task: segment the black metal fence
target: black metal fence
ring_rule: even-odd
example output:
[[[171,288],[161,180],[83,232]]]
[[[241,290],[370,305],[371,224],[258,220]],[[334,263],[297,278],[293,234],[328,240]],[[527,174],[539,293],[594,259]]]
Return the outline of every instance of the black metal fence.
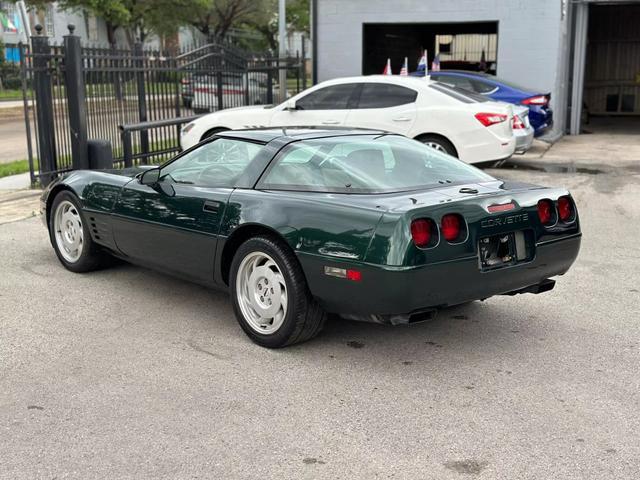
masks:
[[[288,97],[306,88],[307,79],[302,56],[281,59],[262,54],[248,54],[224,43],[212,42],[172,55],[162,51],[145,49],[138,43],[132,49],[82,46],[71,25],[62,45],[52,45],[48,37],[40,35],[42,28],[35,27],[38,34],[31,38],[31,45],[21,45],[21,67],[28,141],[28,150],[32,181],[47,185],[56,174],[73,169],[89,167],[87,142],[92,139],[108,140],[112,146],[115,166],[160,162],[179,151],[179,134],[181,125],[198,114],[245,105],[270,104],[279,101],[282,93]],[[278,85],[279,72],[284,69],[287,75],[287,85]],[[34,124],[36,145],[32,145],[30,129]],[[32,113],[29,108],[29,102],[34,105]]]

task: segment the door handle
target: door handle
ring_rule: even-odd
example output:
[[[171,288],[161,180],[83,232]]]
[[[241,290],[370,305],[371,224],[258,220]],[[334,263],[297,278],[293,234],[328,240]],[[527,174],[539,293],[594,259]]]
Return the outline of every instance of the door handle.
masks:
[[[321,124],[328,125],[336,125],[340,123],[339,121],[335,120],[326,120],[321,122],[323,123]]]
[[[393,121],[400,122],[405,122],[413,120],[409,117],[407,117],[401,116],[403,117],[399,117],[393,118]]]
[[[219,209],[222,204],[222,202],[217,201],[205,200],[203,207],[203,211],[211,213],[216,213],[220,210]]]

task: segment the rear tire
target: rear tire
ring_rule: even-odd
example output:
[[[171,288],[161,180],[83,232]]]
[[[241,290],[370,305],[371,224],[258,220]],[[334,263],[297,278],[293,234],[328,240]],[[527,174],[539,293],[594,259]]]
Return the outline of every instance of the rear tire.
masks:
[[[98,269],[104,265],[109,256],[93,242],[86,219],[78,198],[72,193],[68,191],[61,191],[53,199],[49,221],[49,232],[52,245],[58,258],[66,269],[76,273],[82,273]]]
[[[231,265],[229,282],[235,315],[242,329],[256,344],[269,348],[278,348],[306,341],[316,336],[323,328],[327,315],[310,293],[301,267],[293,253],[278,240],[269,236],[258,236],[247,241],[238,248]]]
[[[451,142],[445,138],[438,135],[424,135],[416,138],[416,140],[420,141],[426,145],[431,147],[438,151],[442,152],[457,158],[458,156],[457,152],[455,148]]]

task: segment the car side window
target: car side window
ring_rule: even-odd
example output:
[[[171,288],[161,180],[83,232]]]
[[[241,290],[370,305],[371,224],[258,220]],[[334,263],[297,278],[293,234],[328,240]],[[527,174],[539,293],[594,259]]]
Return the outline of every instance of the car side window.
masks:
[[[296,108],[302,110],[336,110],[347,109],[349,106],[349,102],[358,84],[341,84],[326,87],[312,92],[308,94],[296,101]]]
[[[364,83],[360,96],[357,109],[380,108],[387,108],[412,103],[416,101],[417,95],[416,91],[409,88],[396,85],[381,83]]]
[[[261,149],[261,145],[241,140],[220,138],[200,146],[161,168],[160,181],[174,183],[187,184],[204,187],[234,187],[237,180]]]

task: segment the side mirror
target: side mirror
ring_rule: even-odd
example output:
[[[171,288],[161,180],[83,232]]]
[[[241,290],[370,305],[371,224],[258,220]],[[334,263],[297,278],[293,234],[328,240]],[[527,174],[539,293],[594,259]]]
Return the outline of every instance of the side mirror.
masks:
[[[295,100],[290,99],[285,102],[285,106],[284,109],[288,111],[293,111],[297,110],[297,108]]]
[[[159,182],[160,172],[160,168],[156,167],[151,169],[146,170],[140,175],[139,180],[140,184],[145,185],[154,185]]]

